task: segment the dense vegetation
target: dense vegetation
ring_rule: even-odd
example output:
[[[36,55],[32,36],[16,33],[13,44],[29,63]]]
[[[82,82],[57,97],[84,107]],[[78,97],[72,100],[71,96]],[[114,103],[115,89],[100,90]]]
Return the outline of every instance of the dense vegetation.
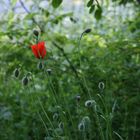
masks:
[[[1,13],[0,26],[0,109],[0,140],[140,140],[140,111],[139,107],[140,99],[140,18],[139,0],[135,1],[115,0],[105,0],[103,4],[98,0],[89,0],[81,1],[80,9],[76,10],[73,8],[77,1],[67,4],[65,0],[55,0],[49,1],[34,0],[30,1],[15,0],[11,0],[7,11]],[[44,58],[37,59],[31,48],[32,45],[44,40],[47,52]],[[22,11],[18,11],[15,7],[20,5]]]

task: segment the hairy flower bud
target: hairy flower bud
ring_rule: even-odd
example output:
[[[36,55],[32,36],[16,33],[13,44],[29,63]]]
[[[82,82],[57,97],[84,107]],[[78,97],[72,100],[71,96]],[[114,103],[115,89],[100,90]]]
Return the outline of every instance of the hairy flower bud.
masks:
[[[90,126],[91,121],[89,117],[88,116],[84,116],[86,117],[83,117],[82,121],[85,125],[85,129],[88,129]]]
[[[44,68],[43,62],[39,62],[37,66],[39,68],[37,69],[41,69],[40,70]]]
[[[140,0],[138,0],[137,1],[140,5]]]
[[[82,96],[78,95],[74,98],[79,102],[80,101],[81,97]]]
[[[59,116],[58,113],[54,113],[53,118],[53,120],[58,120]]]
[[[19,76],[20,72],[18,68],[17,67],[14,71],[14,76],[17,78]]]
[[[47,70],[48,75],[51,75],[52,71],[51,69],[47,69],[46,72]]]
[[[105,86],[104,82],[99,82],[98,87],[98,88],[102,90],[106,87]]]
[[[83,117],[82,121],[85,123],[90,123],[90,118],[88,116],[84,116],[86,117]]]
[[[82,33],[90,33],[91,31],[91,29],[89,28],[87,29]]]
[[[85,106],[90,108],[91,107],[96,106],[96,104],[95,100],[88,100],[85,102]]]
[[[28,85],[28,83],[29,81],[27,76],[25,76],[24,78],[23,76],[22,83],[24,86]]]
[[[62,129],[64,128],[64,125],[61,121],[58,126],[61,130]]]
[[[33,33],[37,38],[39,34],[39,31],[35,30],[33,30]]]
[[[80,122],[78,126],[78,130],[81,131],[85,131],[85,126],[84,122]]]

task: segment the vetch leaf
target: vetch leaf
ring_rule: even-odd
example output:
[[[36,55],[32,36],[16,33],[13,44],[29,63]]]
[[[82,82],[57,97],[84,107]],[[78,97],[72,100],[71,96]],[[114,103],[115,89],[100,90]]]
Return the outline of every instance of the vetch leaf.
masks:
[[[100,20],[102,16],[102,9],[99,5],[98,8],[95,12],[95,18],[98,20]]]
[[[89,11],[89,13],[92,13],[94,11],[95,7],[95,5],[92,5]]]
[[[89,0],[88,4],[87,2],[87,7],[93,6],[92,5],[94,0]]]

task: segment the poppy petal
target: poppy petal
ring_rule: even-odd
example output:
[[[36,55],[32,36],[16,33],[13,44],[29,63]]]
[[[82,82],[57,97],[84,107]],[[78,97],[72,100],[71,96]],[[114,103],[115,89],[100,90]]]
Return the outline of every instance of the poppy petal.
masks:
[[[46,54],[45,42],[39,42],[38,45],[38,49],[41,57],[44,58]]]
[[[31,46],[32,50],[32,51],[36,58],[40,58],[39,55],[37,45],[33,45]]]

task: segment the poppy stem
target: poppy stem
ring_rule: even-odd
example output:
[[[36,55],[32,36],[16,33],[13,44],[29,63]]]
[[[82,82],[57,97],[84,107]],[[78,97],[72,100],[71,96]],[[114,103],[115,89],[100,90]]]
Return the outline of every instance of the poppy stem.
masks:
[[[80,79],[79,75],[77,71],[77,70],[68,57],[66,53],[65,53],[63,48],[58,45],[58,44],[53,41],[54,42],[52,42],[55,47],[59,49],[68,62],[72,71],[73,71],[77,79]],[[84,87],[83,83],[81,83],[80,81],[78,82],[80,86],[83,93],[86,93],[87,92],[85,88]]]
[[[81,46],[80,48],[81,43],[80,45],[83,35],[86,33],[88,33],[92,30],[90,29],[88,29],[83,32],[81,34],[78,41],[78,50],[79,62],[79,66],[80,64],[79,69],[82,71],[81,64],[82,66],[81,55],[81,51],[80,53],[81,49]],[[79,75],[80,78],[83,82],[83,86],[88,94],[90,98],[91,99],[92,99],[91,94],[88,87],[86,79],[83,73],[81,72],[81,78]]]

